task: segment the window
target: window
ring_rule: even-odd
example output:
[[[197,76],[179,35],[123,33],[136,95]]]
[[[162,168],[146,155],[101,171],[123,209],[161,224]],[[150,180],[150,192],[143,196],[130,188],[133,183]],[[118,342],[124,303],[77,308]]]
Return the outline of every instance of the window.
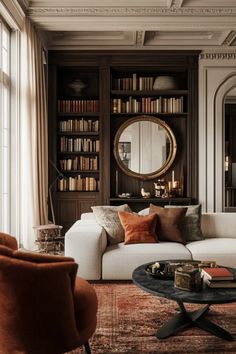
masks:
[[[10,178],[10,32],[0,18],[0,231],[6,232],[10,232],[10,182],[9,184]]]

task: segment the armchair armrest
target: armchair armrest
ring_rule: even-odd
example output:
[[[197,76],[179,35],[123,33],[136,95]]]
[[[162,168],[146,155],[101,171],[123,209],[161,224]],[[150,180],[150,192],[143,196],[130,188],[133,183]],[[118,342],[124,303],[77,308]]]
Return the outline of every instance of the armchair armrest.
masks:
[[[96,221],[90,220],[79,220],[69,229],[65,235],[65,255],[74,258],[75,262],[79,265],[78,271],[78,275],[88,280],[99,280],[101,277],[102,260],[102,256],[106,248],[107,244],[107,239],[106,234],[103,228],[96,223]]]

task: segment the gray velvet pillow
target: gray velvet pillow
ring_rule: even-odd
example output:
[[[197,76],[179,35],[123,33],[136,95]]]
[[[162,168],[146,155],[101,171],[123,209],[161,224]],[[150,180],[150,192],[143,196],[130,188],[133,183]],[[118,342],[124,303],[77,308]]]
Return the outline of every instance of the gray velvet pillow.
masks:
[[[91,207],[95,216],[96,220],[100,226],[102,226],[105,230],[107,232],[108,242],[113,245],[124,241],[124,230],[122,226],[118,215],[118,211],[120,211],[133,212],[127,204],[123,204],[125,205],[115,206],[95,206]]]
[[[183,220],[182,229],[183,234],[187,242],[198,241],[203,239],[204,238],[202,233],[201,226],[201,205],[188,205],[182,206],[170,205],[166,205],[165,208],[173,208],[181,207],[179,208],[186,207],[187,207],[187,211],[185,216]]]

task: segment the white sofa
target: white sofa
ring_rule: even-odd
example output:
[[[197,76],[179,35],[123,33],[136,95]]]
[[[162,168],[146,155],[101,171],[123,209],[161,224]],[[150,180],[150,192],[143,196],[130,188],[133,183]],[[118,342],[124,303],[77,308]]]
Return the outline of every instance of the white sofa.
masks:
[[[72,256],[79,265],[78,275],[88,280],[124,280],[131,279],[133,270],[141,264],[154,261],[180,259],[213,260],[219,264],[231,267],[236,267],[236,213],[213,213],[203,214],[201,220],[201,226],[204,237],[204,240],[191,242],[185,245],[173,242],[165,242],[146,244],[133,244],[125,245],[121,243],[109,246],[107,242],[106,232],[103,229],[96,221],[93,213],[85,213],[81,215],[81,220],[77,221],[68,231],[65,236],[65,256]]]

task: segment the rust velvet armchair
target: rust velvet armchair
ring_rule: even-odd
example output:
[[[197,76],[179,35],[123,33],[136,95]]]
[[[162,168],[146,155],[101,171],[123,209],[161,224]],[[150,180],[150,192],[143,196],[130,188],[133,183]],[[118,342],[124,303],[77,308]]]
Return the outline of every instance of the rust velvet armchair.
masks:
[[[88,341],[96,329],[97,297],[93,287],[86,281],[76,276],[77,265],[72,258],[26,252],[18,250],[16,239],[9,235],[0,233],[0,348],[0,354],[62,354],[83,345],[86,353],[91,353]]]

